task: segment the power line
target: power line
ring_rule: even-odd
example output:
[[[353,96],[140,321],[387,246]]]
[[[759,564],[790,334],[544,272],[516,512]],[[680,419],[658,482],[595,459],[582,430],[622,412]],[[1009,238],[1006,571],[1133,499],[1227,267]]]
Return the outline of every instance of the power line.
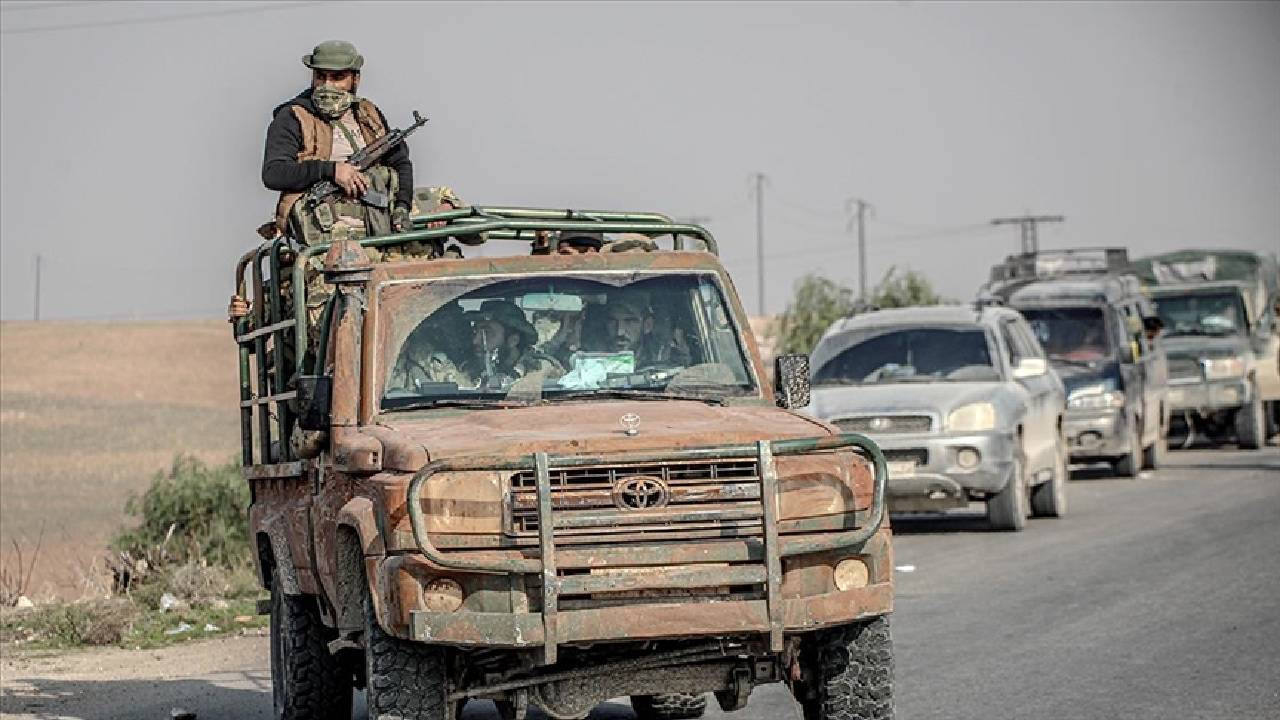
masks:
[[[265,6],[245,7],[156,17],[108,20],[73,23],[44,25],[0,31],[1,35],[11,35],[32,34],[68,30],[130,25],[140,25],[256,13],[305,8],[325,4],[321,2],[291,2]]]
[[[4,14],[19,13],[31,10],[40,10],[73,7],[97,4],[100,4],[100,0],[75,0],[77,1],[57,2],[36,2],[16,4],[11,3],[0,5],[0,14]]]

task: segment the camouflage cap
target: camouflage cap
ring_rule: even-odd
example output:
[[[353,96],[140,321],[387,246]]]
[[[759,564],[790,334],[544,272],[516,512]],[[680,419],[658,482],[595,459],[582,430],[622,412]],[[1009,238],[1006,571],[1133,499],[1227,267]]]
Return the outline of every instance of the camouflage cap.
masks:
[[[362,68],[364,59],[350,42],[338,40],[330,40],[321,43],[315,47],[311,53],[302,57],[302,62],[308,67],[313,69],[334,70],[351,70],[358,71]]]

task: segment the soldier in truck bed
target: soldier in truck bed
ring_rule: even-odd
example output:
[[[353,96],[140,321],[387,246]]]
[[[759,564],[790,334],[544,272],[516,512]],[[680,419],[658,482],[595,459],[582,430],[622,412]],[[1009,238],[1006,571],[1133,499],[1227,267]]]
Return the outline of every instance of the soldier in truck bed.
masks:
[[[312,72],[310,88],[275,108],[266,136],[262,174],[266,188],[280,192],[273,223],[268,223],[258,230],[266,238],[286,233],[305,245],[326,240],[330,227],[320,227],[316,218],[304,214],[297,202],[303,194],[319,181],[331,180],[343,189],[346,196],[327,204],[334,222],[344,224],[356,238],[410,229],[410,209],[413,199],[413,170],[407,146],[402,143],[385,156],[380,164],[362,173],[346,161],[354,152],[388,131],[386,116],[369,100],[356,97],[364,59],[350,42],[326,40],[301,60]],[[391,206],[385,209],[365,206],[356,198],[371,186],[392,194]],[[317,273],[311,273],[308,287],[314,320],[328,292]],[[231,322],[250,313],[246,299],[233,295],[228,310]]]
[[[262,179],[267,188],[281,192],[276,212],[276,228],[305,241],[289,214],[300,195],[321,180],[333,180],[352,199],[362,194],[372,185],[394,190],[388,228],[374,227],[385,221],[374,208],[361,207],[359,202],[338,204],[335,221],[348,223],[359,234],[382,234],[387,230],[407,230],[413,191],[413,170],[407,146],[402,144],[382,159],[383,163],[363,173],[346,161],[353,153],[389,130],[384,114],[370,101],[356,96],[364,59],[352,44],[342,41],[325,41],[301,60],[312,72],[310,88],[277,107],[266,135]]]

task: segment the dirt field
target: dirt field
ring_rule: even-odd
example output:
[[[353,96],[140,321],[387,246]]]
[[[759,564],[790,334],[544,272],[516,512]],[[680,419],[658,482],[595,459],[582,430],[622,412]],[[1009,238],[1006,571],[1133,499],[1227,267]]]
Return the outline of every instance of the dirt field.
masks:
[[[36,597],[53,593],[73,597],[81,590],[81,575],[101,552],[112,531],[124,520],[123,507],[130,492],[144,489],[154,474],[168,467],[175,455],[184,451],[212,463],[234,460],[238,446],[236,355],[226,322],[213,320],[144,323],[0,323],[0,559],[12,568],[14,540],[30,551],[43,527],[44,537],[32,589]]]

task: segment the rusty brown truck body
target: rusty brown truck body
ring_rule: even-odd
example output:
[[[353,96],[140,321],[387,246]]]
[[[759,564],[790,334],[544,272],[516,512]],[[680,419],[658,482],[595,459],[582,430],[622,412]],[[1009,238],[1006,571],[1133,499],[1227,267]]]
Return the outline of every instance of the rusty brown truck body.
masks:
[[[873,443],[790,410],[808,402],[807,358],[779,357],[772,387],[740,303],[706,230],[647,214],[473,208],[417,218],[415,232],[303,249],[276,240],[245,256],[237,270],[238,288],[252,287],[254,315],[238,324],[245,474],[252,489],[251,524],[262,581],[272,594],[272,670],[277,718],[349,718],[352,687],[366,687],[370,717],[448,720],[470,699],[493,699],[504,718],[522,718],[535,705],[552,718],[582,718],[605,698],[629,695],[639,717],[660,720],[701,716],[709,691],[726,711],[741,708],[755,684],[785,681],[811,720],[891,717],[892,656],[887,623],[893,597],[890,533],[884,511],[885,461]],[[587,228],[674,238],[672,250],[373,262],[366,251],[464,236],[522,251],[532,234]],[[331,295],[309,333],[306,290],[320,258]],[[499,349],[520,355],[517,368]]]

